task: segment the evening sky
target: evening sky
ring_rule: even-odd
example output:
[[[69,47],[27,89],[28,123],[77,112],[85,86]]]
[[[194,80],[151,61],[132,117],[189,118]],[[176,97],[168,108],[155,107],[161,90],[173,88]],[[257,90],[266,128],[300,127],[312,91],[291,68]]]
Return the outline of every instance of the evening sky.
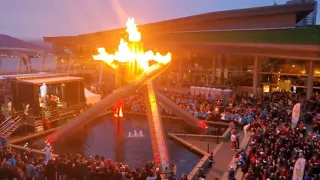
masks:
[[[141,24],[175,18],[215,11],[219,11],[244,8],[273,5],[275,0],[1,0],[0,11],[0,34],[5,34],[24,39],[40,39],[44,36],[54,36],[75,35],[105,30],[114,28],[123,27],[128,17],[131,16],[135,18],[137,23]],[[277,0],[277,4],[284,4],[287,0]],[[318,17],[317,24],[319,24],[319,12]]]

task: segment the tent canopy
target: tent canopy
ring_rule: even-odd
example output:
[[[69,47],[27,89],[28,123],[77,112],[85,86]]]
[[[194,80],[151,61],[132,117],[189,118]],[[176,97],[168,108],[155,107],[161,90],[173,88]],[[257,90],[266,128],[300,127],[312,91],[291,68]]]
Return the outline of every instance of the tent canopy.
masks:
[[[91,92],[87,89],[85,87],[84,92],[85,90],[85,96],[87,104],[94,104],[101,100],[101,95],[97,94],[95,94]]]

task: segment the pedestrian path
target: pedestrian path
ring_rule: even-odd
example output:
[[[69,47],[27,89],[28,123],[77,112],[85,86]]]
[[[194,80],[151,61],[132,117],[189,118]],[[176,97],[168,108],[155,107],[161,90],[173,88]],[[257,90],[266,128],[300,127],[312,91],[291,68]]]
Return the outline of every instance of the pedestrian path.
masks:
[[[186,137],[180,137],[180,138],[189,143],[195,146],[203,151],[208,153],[213,152],[215,148],[216,148],[218,144],[217,145],[216,140],[208,139],[202,139]]]
[[[247,137],[243,135],[245,134],[243,132],[242,134],[243,136],[241,141],[240,142],[239,148],[242,149],[246,149],[250,138],[248,135]],[[236,175],[235,175],[237,180],[240,180],[242,177],[242,173],[240,169],[237,169],[236,171]],[[237,163],[236,165],[235,160],[233,157],[229,163],[228,167],[233,166],[235,168],[237,167]],[[227,179],[228,177],[228,172],[226,171],[223,176],[222,179]]]
[[[214,156],[214,162],[213,166],[209,172],[207,174],[206,179],[209,180],[215,180],[215,178],[218,178],[224,180],[224,175],[227,171],[229,167],[230,163],[233,159],[236,152],[235,151],[231,149],[231,144],[229,140],[227,142],[223,142],[221,146]],[[242,142],[244,137],[244,136],[243,132],[240,132],[240,142]]]

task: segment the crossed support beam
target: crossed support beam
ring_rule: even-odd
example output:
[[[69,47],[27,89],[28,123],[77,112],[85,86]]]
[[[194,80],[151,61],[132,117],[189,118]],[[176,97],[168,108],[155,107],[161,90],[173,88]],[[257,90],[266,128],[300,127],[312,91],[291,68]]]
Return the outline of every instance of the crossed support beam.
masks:
[[[167,147],[164,134],[162,122],[160,117],[156,98],[155,91],[153,87],[152,82],[150,82],[145,85],[145,100],[147,109],[147,113],[149,129],[150,134],[151,138],[151,142],[154,156],[155,164],[160,165],[162,169],[162,172],[166,172],[166,169],[170,168],[169,167],[169,158],[167,150]]]
[[[23,62],[25,66],[28,73],[32,72],[32,67],[31,58],[29,58],[27,54],[23,53],[20,53],[16,52],[17,56],[18,54],[19,60],[19,61],[17,65],[17,69],[16,73],[18,74],[21,73],[21,66]],[[46,60],[48,56],[48,55],[42,52],[38,52],[41,54],[42,62],[41,67],[41,71],[44,72],[45,70]]]
[[[167,150],[167,147],[164,134],[162,122],[159,113],[157,101],[158,99],[162,103],[168,108],[169,108],[177,115],[186,121],[189,125],[199,127],[206,130],[207,126],[206,125],[174,103],[170,100],[154,89],[152,82],[148,82],[144,87],[144,96],[146,104],[148,121],[149,128],[149,132],[151,137],[153,153],[156,165],[160,165],[162,172],[167,172],[169,165],[169,158]],[[108,69],[117,76],[123,76],[117,70],[107,65]],[[104,69],[101,63],[100,71],[100,75],[99,80],[101,79],[101,71]]]
[[[167,70],[170,64],[159,64],[159,63],[151,66],[148,71],[143,73],[137,77],[135,81],[119,88],[112,93],[84,112],[75,118],[69,123],[64,126],[58,131],[54,133],[48,137],[48,141],[54,141],[68,134],[71,134],[84,127],[85,124],[89,123],[100,114],[118,102],[119,99],[124,99],[129,96],[134,92],[142,87],[146,90],[145,96],[148,112],[147,110],[150,133],[152,141],[152,144],[155,161],[162,169],[164,173],[169,166],[169,159],[166,146],[165,138],[163,130],[161,121],[158,110],[157,101],[158,100],[173,111],[177,115],[181,117],[189,124],[200,129],[206,129],[206,125],[193,116],[189,113],[171,101],[161,94],[155,91],[152,85],[152,80],[166,70]]]

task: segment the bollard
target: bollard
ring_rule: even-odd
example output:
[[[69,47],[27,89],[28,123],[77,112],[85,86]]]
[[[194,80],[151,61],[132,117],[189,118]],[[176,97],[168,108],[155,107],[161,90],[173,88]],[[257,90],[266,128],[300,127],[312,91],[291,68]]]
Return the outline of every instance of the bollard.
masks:
[[[208,145],[207,143],[207,153],[210,153],[209,143]]]

